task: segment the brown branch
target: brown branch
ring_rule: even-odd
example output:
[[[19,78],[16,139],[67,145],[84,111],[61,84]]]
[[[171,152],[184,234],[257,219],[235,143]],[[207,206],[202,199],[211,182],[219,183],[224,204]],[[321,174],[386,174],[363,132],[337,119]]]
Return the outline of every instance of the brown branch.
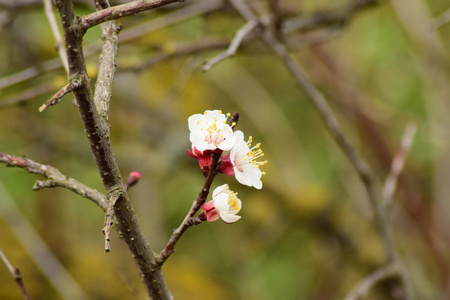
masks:
[[[289,19],[281,25],[281,32],[285,34],[296,31],[306,31],[338,25],[342,27],[346,24],[361,11],[371,6],[379,4],[383,0],[353,0],[346,6],[332,10],[318,11],[306,16],[302,15]]]
[[[261,37],[274,51],[290,70],[301,87],[307,92],[331,134],[344,153],[350,161],[355,169],[366,189],[374,212],[376,225],[383,241],[388,261],[390,262],[396,260],[396,252],[393,243],[391,230],[387,218],[386,214],[377,196],[374,179],[368,166],[359,156],[355,151],[346,138],[324,96],[309,80],[300,65],[295,59],[287,50],[285,46],[277,40],[271,32],[268,24],[262,24],[266,29],[259,31]],[[257,18],[249,8],[240,0],[229,0],[232,5],[248,20],[252,19],[257,20]]]
[[[399,176],[403,169],[404,164],[409,150],[412,144],[413,139],[417,128],[417,124],[409,124],[406,129],[402,139],[400,147],[398,151],[392,160],[390,173],[388,175],[383,186],[383,192],[382,190],[383,199],[383,203],[385,207],[389,207],[391,205],[392,201],[397,185]]]
[[[145,11],[153,9],[177,2],[182,2],[182,0],[138,0],[132,2],[112,7],[105,9],[83,16],[81,20],[81,25],[84,30],[86,30],[94,26],[107,21],[113,20],[132,15]]]
[[[39,112],[42,112],[49,107],[58,104],[63,96],[77,88],[81,87],[82,82],[82,78],[74,78],[56,93],[47,101],[39,107]]]
[[[400,277],[401,271],[400,273],[399,267],[395,264],[389,264],[375,271],[368,276],[357,286],[346,296],[344,300],[360,300],[364,299],[372,288],[382,281],[391,278],[396,277]]]
[[[110,232],[111,226],[113,223],[114,211],[114,207],[120,195],[117,193],[113,193],[110,198],[108,208],[106,212],[105,219],[105,223],[104,227],[102,231],[105,236],[105,250],[106,252],[110,252]]]
[[[25,287],[25,285],[23,281],[22,275],[19,269],[13,266],[9,261],[6,256],[3,252],[1,248],[0,249],[0,257],[1,259],[5,264],[12,275],[17,284],[18,285],[25,300],[29,300],[31,299]]]
[[[212,160],[209,171],[205,179],[203,187],[195,201],[193,203],[190,210],[181,224],[173,233],[169,241],[164,249],[160,253],[156,258],[159,265],[162,265],[170,256],[175,250],[175,246],[185,231],[190,227],[194,225],[200,224],[202,221],[198,218],[194,218],[194,216],[200,208],[205,202],[208,196],[211,185],[216,175],[218,174],[220,166],[218,165],[218,161],[220,157],[220,154],[213,152],[212,155]]]
[[[98,112],[104,122],[108,121],[109,108],[112,95],[112,85],[114,80],[118,50],[118,32],[122,29],[122,25],[116,26],[114,21],[109,21],[100,25],[102,32],[102,38],[104,42],[100,59],[100,64],[95,90],[94,101]],[[102,8],[109,7],[109,4],[107,0],[102,1],[97,3],[98,8]]]
[[[81,26],[81,19],[75,15],[71,1],[65,0],[57,0],[56,3],[62,22],[69,67],[69,78],[78,77],[83,79],[81,87],[73,91],[89,143],[93,154],[108,198],[113,199],[112,195],[118,196],[114,208],[114,212],[116,219],[116,228],[120,236],[127,245],[137,265],[149,297],[155,299],[172,299],[172,295],[168,289],[160,266],[156,263],[153,251],[143,233],[132,207],[116,161],[114,155],[110,140],[109,125],[99,114],[91,91],[82,49],[82,39],[87,27]],[[114,18],[101,18],[103,22]],[[95,13],[90,15],[100,16]],[[105,9],[97,13],[109,10]]]
[[[227,47],[229,43],[226,41],[214,41],[212,42],[203,42],[199,44],[178,46],[172,51],[167,51],[163,50],[153,55],[147,60],[135,66],[119,66],[119,71],[135,71],[139,72],[144,70],[150,68],[156,64],[167,60],[169,59],[187,56],[205,51],[220,49]]]
[[[431,30],[436,30],[445,25],[449,23],[450,23],[450,9],[447,9],[447,10],[435,18],[431,21]]]
[[[203,67],[203,71],[207,71],[214,65],[229,57],[233,56],[235,54],[244,38],[255,28],[258,23],[256,20],[249,20],[244,26],[239,29],[235,36],[232,40],[228,48],[223,52],[217,56],[207,61]]]
[[[56,44],[56,48],[60,57],[62,63],[67,73],[68,73],[68,69],[66,53],[65,53],[60,31],[53,11],[53,8],[51,0],[43,0],[44,4],[44,10],[48,20],[54,36]]]
[[[96,190],[85,185],[72,178],[70,178],[64,175],[57,169],[49,165],[44,165],[27,158],[10,155],[0,152],[0,163],[2,163],[9,167],[19,167],[24,169],[31,173],[44,176],[48,180],[44,181],[36,181],[33,190],[39,190],[43,188],[60,187],[66,188],[79,195],[92,201],[105,211],[107,210],[108,204],[104,195]]]
[[[270,30],[270,24],[261,19],[261,25],[263,25],[263,30],[258,31],[261,38],[266,44],[268,44],[289,69],[300,86],[306,91],[332,136],[353,166],[364,186],[367,192],[373,212],[377,229],[382,239],[387,259],[388,264],[400,265],[400,260],[394,245],[391,226],[388,220],[387,213],[378,196],[375,180],[369,167],[366,163],[355,151],[347,139],[324,96],[311,82],[296,59],[290,54],[283,43],[279,42],[275,36]],[[240,12],[243,17],[249,20],[257,18],[242,0],[229,0],[236,10]],[[400,281],[408,299],[410,299],[410,289],[404,272],[399,271]]]
[[[212,160],[202,188],[197,198],[193,203],[190,210],[181,224],[173,233],[169,241],[164,249],[156,256],[156,260],[159,265],[162,265],[170,256],[175,250],[175,246],[185,231],[191,226],[200,224],[203,221],[199,218],[194,216],[200,208],[205,202],[208,196],[211,185],[215,177],[218,173],[220,169],[220,164],[218,164],[221,154],[212,152]],[[229,125],[233,128],[236,126],[239,120],[239,113],[235,112],[231,117],[229,121]]]

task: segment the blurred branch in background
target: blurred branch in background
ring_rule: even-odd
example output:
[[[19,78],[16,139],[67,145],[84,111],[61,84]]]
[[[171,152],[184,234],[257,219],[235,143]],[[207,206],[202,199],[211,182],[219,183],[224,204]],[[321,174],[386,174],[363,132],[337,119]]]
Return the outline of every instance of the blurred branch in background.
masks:
[[[408,125],[401,141],[400,147],[392,161],[391,168],[390,172],[384,183],[383,188],[382,197],[384,206],[389,207],[393,204],[392,203],[401,171],[402,172],[404,164],[413,141],[414,136],[416,132],[417,125],[412,123]]]
[[[3,252],[1,248],[0,249],[0,258],[4,263],[10,272],[20,289],[23,296],[25,300],[29,300],[31,299],[25,286],[22,275],[19,269],[18,268],[13,266]]]
[[[0,196],[2,201],[0,201],[0,215],[6,222],[14,233],[17,239],[30,255],[36,264],[58,292],[63,299],[72,300],[81,300],[90,298],[78,284],[66,269],[48,247],[43,239],[39,235],[34,227],[22,213],[19,208],[4,187],[2,182],[0,182]]]

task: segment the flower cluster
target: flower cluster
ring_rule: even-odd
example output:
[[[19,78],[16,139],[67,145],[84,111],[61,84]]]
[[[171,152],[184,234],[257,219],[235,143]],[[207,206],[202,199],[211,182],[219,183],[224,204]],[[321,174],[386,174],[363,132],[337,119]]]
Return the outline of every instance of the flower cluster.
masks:
[[[233,131],[235,123],[227,124],[227,120],[230,115],[225,115],[219,110],[208,110],[203,114],[196,114],[189,117],[188,122],[190,133],[190,140],[192,144],[192,151],[188,149],[188,154],[192,157],[198,160],[201,170],[205,176],[208,174],[212,160],[213,152],[221,155],[219,164],[221,172],[230,176],[235,176],[236,180],[241,184],[260,189],[262,188],[261,178],[265,173],[260,170],[260,167],[268,162],[256,160],[264,155],[259,143],[252,147],[252,137],[245,141],[243,132],[239,130]],[[241,201],[236,197],[237,193],[231,192],[226,184],[215,189],[213,193],[213,199],[202,206],[202,212],[199,217],[210,222],[215,221],[220,218],[226,223],[232,223],[241,218],[235,215],[239,212],[241,205]],[[223,151],[230,151],[224,155]]]

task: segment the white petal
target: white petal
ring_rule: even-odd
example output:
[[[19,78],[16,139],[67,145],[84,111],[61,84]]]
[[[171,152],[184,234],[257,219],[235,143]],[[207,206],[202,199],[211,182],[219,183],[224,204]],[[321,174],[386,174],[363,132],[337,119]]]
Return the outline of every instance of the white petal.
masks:
[[[192,132],[200,131],[201,127],[203,127],[204,121],[204,116],[200,114],[194,114],[188,118],[188,122],[189,130]]]
[[[229,125],[225,125],[223,131],[222,129],[219,133],[219,135],[223,135],[224,139],[218,146],[219,149],[226,151],[232,149],[235,144],[235,138],[232,130],[230,126]]]
[[[228,186],[227,184],[223,184],[223,185],[217,187],[213,192],[213,197],[214,201],[216,196],[217,198],[217,195],[221,193],[225,193],[227,190]]]
[[[240,171],[236,168],[234,168],[236,180],[242,184],[245,185],[252,187],[252,186],[258,189],[262,189],[262,183],[260,179],[262,177],[262,173],[260,169],[251,165],[252,164],[247,164],[242,171]]]
[[[229,198],[229,194],[227,193],[220,193],[215,197],[214,201],[214,205],[216,209],[220,212],[228,212],[230,206],[229,206],[228,202]]]
[[[223,213],[219,212],[220,216],[224,222],[229,223],[233,223],[240,219],[242,217],[232,214]]]

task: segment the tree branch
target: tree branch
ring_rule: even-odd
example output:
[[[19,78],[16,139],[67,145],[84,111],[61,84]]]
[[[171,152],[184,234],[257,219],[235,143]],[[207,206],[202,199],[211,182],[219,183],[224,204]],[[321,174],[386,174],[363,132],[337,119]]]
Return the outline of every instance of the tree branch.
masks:
[[[402,139],[400,147],[398,151],[392,160],[390,173],[388,175],[383,186],[383,192],[382,190],[383,200],[383,205],[388,208],[392,202],[393,196],[397,186],[399,176],[403,169],[404,164],[409,150],[412,144],[413,139],[417,128],[417,124],[409,124],[406,129]]]
[[[12,275],[17,284],[18,285],[25,300],[29,300],[31,299],[25,287],[25,285],[23,281],[22,275],[19,269],[13,266],[9,261],[6,256],[3,252],[1,248],[0,249],[0,257],[1,259],[5,264]]]
[[[81,87],[82,82],[82,78],[74,78],[56,93],[47,101],[44,104],[40,106],[39,111],[40,112],[42,112],[49,107],[58,104],[63,96],[77,88]]]
[[[175,250],[174,248],[176,244],[184,232],[190,227],[199,224],[203,221],[199,218],[194,218],[194,216],[200,208],[205,202],[208,196],[211,185],[215,177],[219,172],[221,166],[218,163],[221,153],[212,152],[212,159],[209,168],[208,172],[205,179],[204,184],[197,198],[193,203],[191,208],[187,215],[181,224],[173,233],[168,243],[164,249],[156,256],[156,260],[159,265],[162,265],[170,256]],[[234,129],[237,124],[239,120],[239,113],[235,112],[231,117],[229,121],[229,125]]]
[[[182,2],[182,0],[138,0],[129,3],[116,6],[105,9],[83,16],[81,20],[81,25],[85,31],[86,30],[94,26],[107,21],[113,20],[132,15],[145,11],[164,6],[173,3],[178,2]]]
[[[82,86],[74,91],[75,97],[89,143],[97,165],[108,199],[113,199],[112,195],[117,199],[114,205],[114,211],[116,219],[116,227],[120,236],[126,243],[138,267],[142,279],[150,298],[157,299],[172,299],[172,295],[168,289],[160,266],[156,264],[153,252],[143,233],[132,207],[124,184],[121,177],[119,168],[114,156],[113,150],[111,146],[109,125],[99,114],[90,87],[83,54],[82,43],[83,34],[87,28],[81,25],[81,19],[75,15],[71,1],[63,0],[57,0],[56,4],[62,21],[67,55],[69,64],[69,78],[78,77],[83,79]],[[101,18],[102,22],[115,18]],[[102,9],[99,13],[106,11]],[[137,2],[132,2],[135,6]]]
[[[241,43],[246,36],[255,28],[258,23],[256,20],[249,20],[244,26],[240,28],[231,42],[228,48],[223,52],[217,56],[207,61],[203,67],[203,71],[207,71],[214,65],[229,57],[233,56],[236,52]]]
[[[382,281],[391,278],[396,277],[400,277],[400,272],[399,267],[395,264],[389,264],[375,271],[368,276],[357,286],[346,296],[344,300],[360,300],[364,299],[372,288]]]
[[[209,171],[205,179],[203,187],[196,200],[194,201],[190,210],[181,224],[173,233],[169,241],[164,249],[157,255],[156,259],[159,265],[162,265],[170,256],[175,250],[175,245],[186,230],[193,225],[201,224],[199,223],[203,222],[198,218],[194,218],[194,216],[200,208],[205,202],[208,196],[211,185],[215,177],[218,173],[220,166],[218,165],[218,161],[221,155],[212,151],[212,160]]]
[[[346,138],[324,96],[309,80],[300,65],[293,56],[289,53],[284,45],[276,39],[276,38],[270,31],[269,25],[265,22],[264,30],[258,31],[261,37],[274,51],[285,64],[294,76],[299,85],[307,92],[332,136],[350,161],[355,169],[366,189],[374,212],[375,220],[378,230],[382,238],[388,262],[396,260],[396,253],[393,242],[391,230],[384,210],[380,201],[377,196],[374,179],[368,166],[357,154]],[[229,0],[232,5],[240,12],[242,16],[248,20],[258,20],[251,10],[240,0]]]
[[[108,204],[105,196],[96,190],[85,185],[72,178],[70,178],[64,175],[57,169],[49,165],[44,165],[27,158],[10,155],[0,152],[0,163],[4,163],[7,167],[19,167],[25,169],[31,173],[41,175],[47,178],[46,182],[37,180],[32,190],[39,190],[43,188],[60,187],[66,188],[79,195],[92,201],[105,211],[107,210]]]
[[[51,0],[43,0],[44,4],[44,10],[55,38],[56,44],[56,48],[60,57],[62,63],[67,73],[68,73],[67,57],[65,51],[64,52],[64,47],[59,28],[55,18],[52,5]]]

